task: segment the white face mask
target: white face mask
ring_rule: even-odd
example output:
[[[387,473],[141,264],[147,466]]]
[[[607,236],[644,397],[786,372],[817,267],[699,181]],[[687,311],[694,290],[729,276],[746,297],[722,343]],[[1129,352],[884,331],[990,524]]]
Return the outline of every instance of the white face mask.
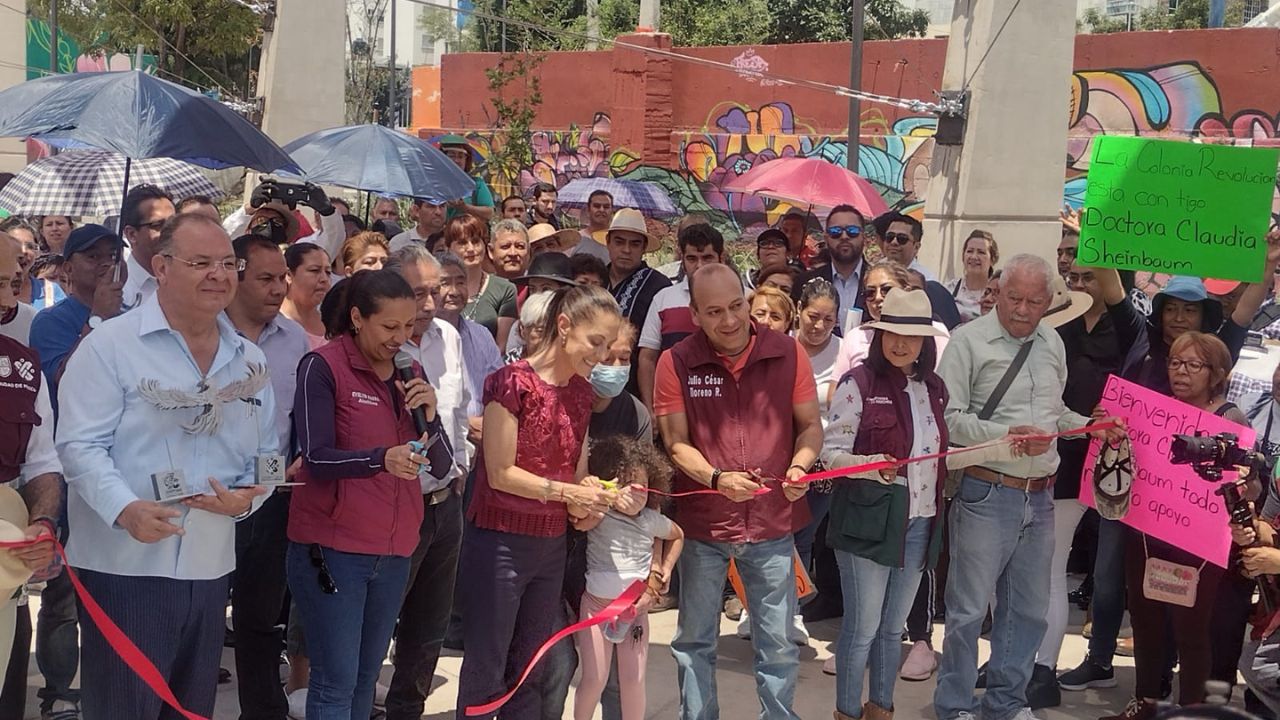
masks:
[[[597,395],[608,398],[618,397],[623,391],[630,377],[631,365],[610,365],[598,364],[592,369],[590,380],[592,386]]]

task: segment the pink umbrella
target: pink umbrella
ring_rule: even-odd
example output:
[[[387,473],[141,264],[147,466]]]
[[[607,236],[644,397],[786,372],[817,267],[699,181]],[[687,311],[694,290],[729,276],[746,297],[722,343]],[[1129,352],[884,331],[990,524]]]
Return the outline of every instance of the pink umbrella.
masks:
[[[889,211],[888,206],[872,184],[853,172],[820,158],[804,158],[786,157],[768,161],[757,165],[722,188],[726,192],[750,193],[784,201],[794,205],[829,208],[842,204],[853,205],[869,219]]]

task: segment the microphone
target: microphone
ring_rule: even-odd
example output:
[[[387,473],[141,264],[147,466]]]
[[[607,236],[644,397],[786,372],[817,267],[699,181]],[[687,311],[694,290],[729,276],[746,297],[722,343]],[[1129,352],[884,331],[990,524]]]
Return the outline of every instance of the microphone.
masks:
[[[416,377],[412,367],[413,363],[412,357],[404,351],[400,351],[392,358],[398,379],[405,384]],[[420,437],[428,431],[428,425],[425,414],[425,410],[420,406],[410,411],[416,431]]]

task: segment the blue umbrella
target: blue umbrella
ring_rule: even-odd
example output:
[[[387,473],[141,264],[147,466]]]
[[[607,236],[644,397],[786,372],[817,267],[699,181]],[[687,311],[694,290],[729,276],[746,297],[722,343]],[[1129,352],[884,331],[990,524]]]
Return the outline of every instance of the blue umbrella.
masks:
[[[266,172],[296,168],[292,160],[279,146],[240,115],[219,102],[193,90],[139,71],[59,74],[33,80],[0,91],[0,137],[34,137],[62,146],[91,147],[115,152],[129,159],[172,158],[214,169],[242,166]]]
[[[308,181],[327,184],[386,195],[419,198],[436,204],[467,197],[475,190],[475,181],[439,150],[426,141],[381,125],[367,124],[326,129],[302,137],[286,145],[285,149],[303,170],[302,174]]]
[[[573,180],[558,190],[558,204],[567,207],[585,208],[592,193],[601,190],[608,192],[612,195],[614,208],[628,207],[636,209],[649,216],[673,216],[680,213],[664,189],[657,184],[646,182],[622,180],[599,177],[587,177]]]

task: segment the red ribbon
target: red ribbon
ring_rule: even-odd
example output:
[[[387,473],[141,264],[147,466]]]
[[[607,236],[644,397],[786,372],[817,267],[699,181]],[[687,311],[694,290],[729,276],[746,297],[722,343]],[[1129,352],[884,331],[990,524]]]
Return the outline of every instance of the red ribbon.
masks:
[[[584,619],[557,632],[539,647],[526,666],[517,682],[503,695],[487,704],[468,706],[465,712],[466,716],[472,717],[492,714],[508,702],[527,679],[536,665],[555,644],[573,633],[618,619],[629,622],[634,619],[636,613],[634,605],[640,599],[647,588],[647,584],[643,581],[637,580],[600,612],[589,619]]]
[[[954,449],[893,461],[883,460],[806,474],[794,481],[798,484],[845,477],[888,469],[964,453],[1010,441],[1009,437],[970,447],[959,447]],[[1120,426],[1114,421],[1106,421],[1055,433],[1017,436],[1016,440],[1051,440],[1069,436],[1076,436],[1101,430],[1111,429]],[[670,493],[650,488],[635,486],[628,486],[639,492],[646,492],[674,498],[710,494],[720,495],[720,491],[708,488]],[[770,487],[761,487],[754,493],[757,497],[771,491]],[[780,478],[763,478],[761,479],[783,482]]]
[[[69,565],[62,545],[53,536],[43,535],[36,539],[12,542],[0,542],[0,548],[18,548],[31,546],[43,542],[53,542],[56,553],[63,563],[64,570],[88,614],[113,650],[144,682],[162,700],[188,720],[209,720],[203,716],[185,709],[180,703],[159,670],[113,621],[92,597]]]

